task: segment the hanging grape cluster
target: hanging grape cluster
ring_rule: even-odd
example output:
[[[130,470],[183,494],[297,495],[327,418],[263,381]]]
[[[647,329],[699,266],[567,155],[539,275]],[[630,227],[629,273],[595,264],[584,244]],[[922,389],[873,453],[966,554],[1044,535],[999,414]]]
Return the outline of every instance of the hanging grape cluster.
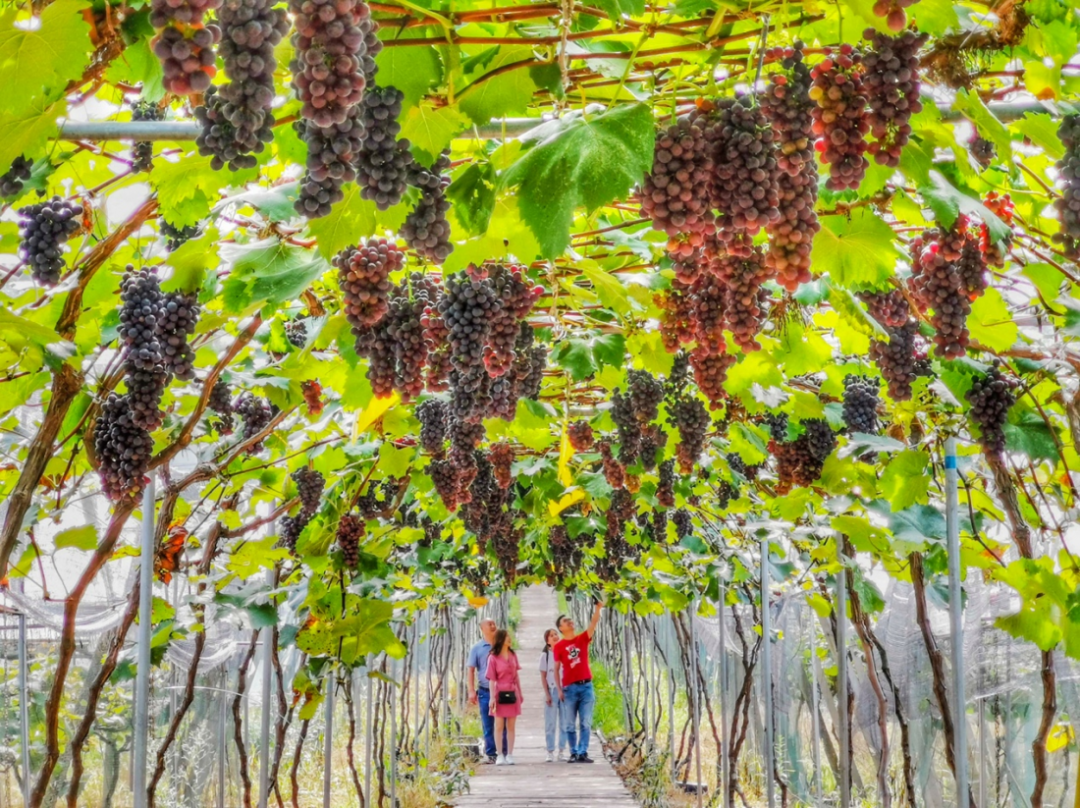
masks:
[[[777,475],[781,483],[785,485],[810,486],[819,478],[824,467],[825,462],[836,446],[837,440],[828,423],[821,419],[810,419],[802,422],[803,431],[793,441],[785,441],[782,436],[786,431],[786,420],[784,418],[782,431],[778,426],[773,431],[773,439],[769,445],[769,450],[776,460]]]
[[[867,305],[868,314],[885,328],[897,328],[906,324],[911,317],[910,307],[902,291],[895,289],[882,292],[866,292],[859,295],[860,300]]]
[[[359,549],[360,541],[366,533],[366,527],[363,518],[355,514],[346,514],[340,519],[336,535],[338,546],[342,554],[342,564],[349,569],[355,569],[359,563],[360,550]]]
[[[131,167],[133,172],[143,172],[148,171],[152,168],[153,148],[153,141],[136,141],[132,146],[132,160]],[[154,122],[164,120],[164,110],[156,103],[146,100],[137,100],[132,105],[132,111],[131,120],[137,122]]]
[[[933,339],[937,357],[956,358],[965,355],[969,341],[967,318],[971,311],[971,301],[980,295],[986,286],[984,257],[976,236],[970,232],[965,218],[961,216],[951,230],[932,228],[913,239],[911,248],[912,268],[911,288],[914,297],[924,311],[929,312],[929,318],[936,331]]]
[[[551,553],[552,568],[554,579],[551,584],[564,583],[573,579],[581,568],[584,560],[584,553],[582,549],[581,536],[576,539],[571,538],[565,525],[558,524],[552,527],[548,535],[548,543]]]
[[[158,337],[161,344],[162,360],[166,372],[179,380],[190,381],[195,378],[194,365],[195,353],[188,340],[195,330],[200,309],[196,295],[179,292],[171,292],[164,295],[161,304],[161,312],[158,318]]]
[[[10,198],[19,195],[22,191],[25,184],[31,177],[33,165],[33,161],[21,155],[14,158],[8,170],[0,176],[0,198]]]
[[[234,423],[232,397],[228,384],[222,379],[218,378],[211,390],[207,403],[208,409],[222,417],[212,425],[220,435],[230,435],[234,429]]]
[[[1009,410],[1016,401],[1014,390],[1017,385],[1016,380],[1002,373],[999,363],[996,359],[985,375],[976,376],[965,396],[970,408],[970,417],[979,430],[979,443],[988,455],[1000,456],[1006,448],[1005,426]]]
[[[567,437],[570,444],[575,451],[583,452],[591,450],[594,446],[595,442],[595,438],[593,428],[587,421],[579,420],[568,425],[567,430]]]
[[[669,408],[669,421],[678,431],[680,440],[676,448],[676,455],[681,473],[690,474],[696,465],[704,448],[708,430],[711,424],[711,420],[705,407],[699,399],[689,396],[684,396],[677,399]]]
[[[301,116],[319,128],[343,122],[350,109],[361,102],[366,84],[363,59],[366,45],[364,22],[370,18],[370,8],[361,0],[290,0],[289,7],[294,19],[295,32],[293,40],[295,56],[290,66],[296,91],[302,103]]]
[[[845,43],[835,53],[829,50],[825,58],[812,69],[813,86],[809,97],[815,101],[813,131],[818,138],[814,146],[821,154],[822,161],[828,165],[830,175],[826,185],[831,190],[855,189],[859,186],[870,163],[865,156],[868,147],[865,138],[870,128],[866,113],[867,99],[863,85],[861,54]]]
[[[102,407],[94,428],[94,449],[103,491],[109,499],[118,500],[128,497],[136,497],[144,486],[146,473],[153,454],[153,440],[148,430],[137,425],[134,420],[129,397],[111,393]]]
[[[379,322],[389,310],[390,274],[404,267],[405,255],[396,245],[385,239],[377,238],[355,247],[347,247],[333,259],[333,264],[339,271],[339,281],[344,297],[344,312],[355,336]]]
[[[206,14],[219,8],[222,0],[151,0],[150,23],[160,32],[151,45],[163,68],[163,84],[166,90],[179,96],[207,92],[216,73],[214,48],[220,40],[220,29],[215,25],[204,22]]]
[[[871,42],[863,58],[863,85],[869,106],[868,121],[874,141],[870,143],[868,150],[878,164],[894,167],[899,165],[901,152],[911,137],[910,118],[921,110],[918,53],[929,37],[909,30],[893,37],[868,29],[863,36]]]
[[[285,322],[283,327],[287,341],[293,346],[297,348],[303,348],[306,344],[308,336],[307,325],[304,319],[297,318]]]
[[[20,240],[19,255],[29,265],[34,281],[46,286],[54,286],[59,282],[64,263],[62,256],[63,245],[79,228],[83,209],[80,204],[56,197],[52,199],[24,207],[18,211]]]
[[[416,416],[420,423],[420,443],[423,450],[436,459],[440,459],[445,456],[445,449],[444,445],[447,438],[449,425],[449,407],[446,402],[438,399],[428,399],[420,404],[416,410]]]
[[[775,133],[777,148],[777,185],[779,218],[768,226],[769,243],[765,259],[780,284],[790,291],[810,280],[810,257],[813,238],[820,228],[815,210],[818,188],[817,166],[814,157],[813,113],[814,104],[809,94],[813,81],[810,71],[803,61],[803,43],[797,41],[793,47],[773,49],[768,55],[779,60],[786,73],[775,74],[761,102]]]
[[[284,9],[275,9],[273,0],[223,0],[218,15],[218,24],[222,32],[222,41],[219,49],[228,83],[207,89],[203,106],[196,109],[196,116],[203,127],[196,144],[201,155],[212,156],[211,166],[218,170],[227,165],[232,170],[255,167],[256,157],[273,138],[272,128],[274,121],[271,106],[274,97],[275,47],[288,31],[289,23]]]
[[[245,393],[237,402],[232,411],[243,420],[242,440],[247,441],[262,432],[270,423],[273,417],[273,411],[269,403],[251,393]],[[259,441],[254,443],[247,449],[247,453],[252,455],[260,453],[263,448],[263,443]]]
[[[408,215],[401,229],[401,234],[407,245],[419,255],[435,264],[442,264],[453,250],[453,245],[450,240],[450,226],[446,215],[450,207],[445,193],[451,179],[445,174],[450,165],[449,153],[445,152],[436,159],[430,170],[416,164],[409,183],[420,190],[420,197],[415,207]]]
[[[406,189],[414,164],[408,140],[398,138],[401,127],[398,121],[404,96],[396,87],[372,85],[366,93],[362,105],[361,123],[363,128],[363,140],[356,156],[357,179],[363,199],[372,200],[381,211],[399,204]]]
[[[161,291],[155,268],[137,269],[129,265],[121,285],[121,300],[118,335],[124,347],[124,370],[132,421],[136,426],[149,430],[157,429],[164,417],[159,407],[168,380],[161,337],[165,297]]]
[[[185,243],[200,234],[201,230],[199,224],[191,225],[177,226],[162,217],[158,220],[160,234],[166,238],[165,246],[166,250],[171,252],[176,250]]]
[[[877,408],[879,404],[879,385],[876,379],[848,374],[844,380],[843,409],[843,419],[849,433],[877,434],[879,427]]]
[[[703,234],[711,230],[713,221],[709,195],[713,171],[713,159],[705,131],[711,124],[706,115],[696,113],[680,118],[657,136],[652,169],[645,177],[640,196],[642,216],[652,220],[653,228],[669,236],[669,251],[677,254],[686,249],[700,248],[703,244]]]
[[[1065,152],[1056,165],[1059,177],[1060,197],[1056,198],[1053,203],[1058,213],[1060,231],[1052,237],[1056,243],[1060,244],[1067,257],[1075,261],[1080,255],[1080,115],[1072,114],[1063,117],[1058,130],[1058,135]]]
[[[885,329],[889,337],[887,341],[872,340],[870,346],[870,357],[887,383],[888,394],[895,401],[903,401],[910,400],[912,396],[912,385],[915,379],[921,376],[929,375],[929,364],[926,350],[919,336],[918,323],[912,319],[901,326]]]
[[[902,32],[907,25],[907,18],[905,9],[915,4],[919,0],[874,0],[873,11],[875,15],[886,18],[888,27],[895,33]]]

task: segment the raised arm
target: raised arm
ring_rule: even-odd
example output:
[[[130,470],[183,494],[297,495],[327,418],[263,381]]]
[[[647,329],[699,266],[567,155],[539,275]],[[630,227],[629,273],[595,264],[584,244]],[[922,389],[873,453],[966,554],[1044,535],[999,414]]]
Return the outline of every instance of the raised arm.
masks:
[[[599,600],[595,605],[592,618],[586,632],[591,639],[594,635],[596,629],[599,623],[603,604]]]

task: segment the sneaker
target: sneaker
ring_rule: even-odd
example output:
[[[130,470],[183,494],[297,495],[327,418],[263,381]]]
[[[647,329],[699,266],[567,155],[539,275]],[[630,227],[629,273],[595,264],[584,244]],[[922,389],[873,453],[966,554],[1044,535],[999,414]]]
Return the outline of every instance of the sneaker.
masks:
[[[505,757],[501,754],[496,757],[495,765],[498,766],[506,765],[507,761]]]
[[[578,755],[574,754],[571,754],[568,760],[568,763],[575,763],[579,762]]]
[[[504,761],[506,766],[507,765],[514,765],[514,761],[512,755],[506,755]]]
[[[486,763],[489,764],[494,764],[498,761],[497,760],[496,756],[492,755],[493,756],[488,756],[486,759]]]
[[[577,763],[588,763],[590,764],[595,762],[592,759],[588,757],[587,753],[583,754],[577,756]]]
[[[549,751],[548,753],[547,751],[545,762],[549,763],[554,761],[554,757],[553,753]]]
[[[565,762],[567,759],[564,750],[559,750],[557,757],[558,762]]]

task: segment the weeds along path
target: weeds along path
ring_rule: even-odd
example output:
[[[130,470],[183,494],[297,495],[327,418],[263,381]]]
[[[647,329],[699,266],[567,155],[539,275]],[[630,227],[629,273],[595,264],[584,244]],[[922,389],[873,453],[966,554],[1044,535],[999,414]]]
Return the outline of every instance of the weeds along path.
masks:
[[[631,808],[637,806],[622,781],[603,756],[598,737],[594,735],[590,743],[590,755],[596,760],[596,764],[545,763],[544,696],[536,668],[545,630],[553,626],[558,613],[554,589],[544,586],[533,586],[521,592],[521,620],[513,639],[522,665],[522,682],[525,698],[522,714],[518,721],[513,766],[479,765],[470,783],[470,793],[455,800],[457,808]]]

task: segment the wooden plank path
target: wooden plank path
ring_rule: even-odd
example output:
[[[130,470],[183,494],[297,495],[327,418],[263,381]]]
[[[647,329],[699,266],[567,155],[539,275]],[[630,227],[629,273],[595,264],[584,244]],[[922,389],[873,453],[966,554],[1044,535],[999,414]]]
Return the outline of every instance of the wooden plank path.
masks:
[[[521,662],[524,699],[522,714],[518,720],[513,766],[477,765],[475,774],[470,782],[470,793],[457,798],[453,804],[459,808],[636,808],[637,804],[604,755],[595,732],[590,742],[589,754],[596,762],[592,764],[545,763],[546,747],[544,731],[544,698],[537,666],[545,630],[553,626],[558,613],[554,590],[545,586],[533,586],[521,592],[521,621],[513,641]]]

